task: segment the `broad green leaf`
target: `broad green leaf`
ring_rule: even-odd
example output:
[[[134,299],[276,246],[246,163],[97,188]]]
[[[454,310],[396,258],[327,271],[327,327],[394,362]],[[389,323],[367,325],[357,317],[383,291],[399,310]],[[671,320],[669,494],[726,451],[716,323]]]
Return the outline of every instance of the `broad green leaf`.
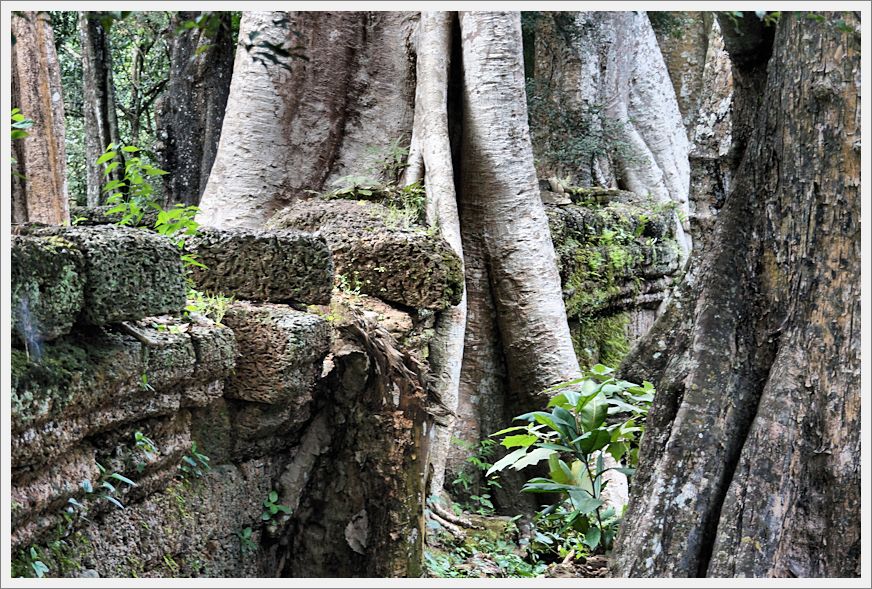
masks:
[[[269,501],[273,503],[275,503],[278,499],[278,495],[276,491],[272,489],[269,493]]]
[[[523,430],[527,430],[529,426],[512,426],[496,432],[489,435],[489,437],[493,437],[514,431]]]
[[[497,472],[513,464],[518,460],[519,460],[526,454],[527,450],[526,448],[520,448],[508,454],[497,462],[486,472],[486,476],[490,476],[492,473]]]
[[[571,501],[575,509],[584,514],[592,513],[602,505],[603,505],[604,501],[594,498],[588,491],[577,488],[569,491],[568,492]]]
[[[571,439],[575,437],[580,433],[577,428],[575,416],[567,410],[560,407],[555,407],[552,411],[552,419],[557,427],[558,431],[567,439]]]
[[[588,455],[603,448],[609,444],[611,436],[607,430],[603,429],[598,429],[582,437],[578,442],[584,453]]]
[[[502,440],[501,444],[506,448],[519,447],[529,447],[539,440],[538,436],[530,434],[526,435],[518,435],[508,436]]]
[[[104,495],[104,498],[115,505],[119,508],[121,509],[125,509],[124,505],[118,500],[117,499],[113,497],[108,495]]]
[[[614,372],[614,369],[605,366],[601,364],[595,364],[590,370],[591,373],[598,375],[606,375]]]
[[[96,161],[96,165],[102,164],[116,157],[117,153],[113,151],[109,151],[100,156]]]
[[[586,533],[584,538],[584,542],[591,550],[595,550],[599,545],[601,537],[601,532],[599,528],[593,525]]]
[[[536,421],[536,422],[547,426],[556,431],[560,431],[555,423],[550,413],[539,411],[532,412],[521,415],[514,418],[516,420]]]
[[[91,482],[89,479],[85,479],[81,481],[81,486],[83,490],[87,493],[92,493],[93,491],[93,487]]]
[[[112,162],[106,165],[103,171],[103,175],[105,176],[109,174],[119,166],[119,162],[115,161],[117,162]]]
[[[109,477],[120,481],[125,483],[130,486],[134,487],[138,485],[131,480],[124,476],[117,473],[111,473]]]
[[[616,461],[620,461],[623,456],[627,450],[627,445],[623,442],[612,442],[608,447],[608,452]]]
[[[604,394],[600,392],[588,401],[579,411],[579,420],[584,431],[589,431],[594,430],[602,425],[607,415],[608,409],[608,403]]]
[[[524,467],[537,464],[556,452],[553,450],[542,448],[536,448],[514,463],[511,467],[515,470],[520,470]]]
[[[131,153],[139,151],[139,148],[134,146],[124,146],[123,148],[122,146],[122,151],[126,152]]]

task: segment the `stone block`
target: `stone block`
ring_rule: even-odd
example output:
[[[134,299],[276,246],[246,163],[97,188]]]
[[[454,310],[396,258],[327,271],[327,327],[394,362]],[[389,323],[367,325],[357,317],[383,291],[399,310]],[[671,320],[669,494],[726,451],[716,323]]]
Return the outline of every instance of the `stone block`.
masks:
[[[73,243],[59,236],[43,238],[13,234],[11,242],[11,297],[12,331],[15,337],[38,355],[40,342],[54,339],[69,332],[81,310],[84,303],[84,281],[82,275],[83,255]]]
[[[212,293],[220,293],[240,299],[260,302],[322,304],[329,302],[333,281],[333,264],[330,251],[324,239],[307,233],[292,230],[262,231],[243,229],[215,229],[201,228],[198,236],[189,240],[186,247],[206,268],[193,268],[192,276],[199,289]]]
[[[325,238],[332,252],[337,275],[342,275],[343,285],[389,302],[412,308],[441,310],[460,302],[464,286],[462,262],[445,241],[423,226],[397,221],[388,208],[377,203],[342,200],[327,200],[311,199],[296,203],[293,207],[282,211],[270,220],[268,226],[279,228],[294,228],[306,231],[316,231]]]

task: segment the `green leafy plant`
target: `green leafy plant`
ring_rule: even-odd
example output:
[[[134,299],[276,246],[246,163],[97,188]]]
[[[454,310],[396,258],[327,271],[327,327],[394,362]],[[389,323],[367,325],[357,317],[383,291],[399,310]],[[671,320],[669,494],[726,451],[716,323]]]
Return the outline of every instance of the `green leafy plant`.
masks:
[[[612,469],[630,476],[636,471],[632,468],[619,467],[605,468],[604,453],[609,453],[618,463],[623,459],[629,466],[636,463],[638,450],[635,443],[655,392],[652,384],[647,381],[641,385],[613,378],[613,369],[597,364],[580,378],[557,385],[547,391],[552,396],[547,406],[551,411],[536,411],[519,416],[514,419],[529,422],[527,426],[513,426],[497,432],[492,436],[503,436],[501,444],[512,451],[489,469],[488,474],[510,467],[517,470],[548,460],[549,476],[531,478],[521,490],[528,493],[559,493],[569,511],[566,523],[584,535],[584,543],[591,550],[611,547],[617,527],[617,515],[603,508],[602,492],[607,483],[603,475]],[[547,506],[545,512],[554,512],[555,506]]]
[[[291,508],[287,506],[278,504],[278,494],[275,490],[271,490],[266,498],[263,502],[264,510],[260,518],[264,521],[270,521],[275,516],[280,513],[287,515],[290,515],[292,512]]]
[[[456,490],[463,493],[469,493],[479,474],[483,478],[486,488],[483,492],[469,494],[469,501],[461,506],[464,510],[483,515],[491,515],[495,512],[491,494],[487,491],[496,488],[502,488],[497,476],[485,476],[485,473],[494,465],[491,461],[497,450],[497,442],[491,439],[481,440],[477,446],[457,438],[453,438],[451,442],[472,452],[466,459],[466,463],[472,466],[472,474],[467,470],[460,470],[452,482]]]
[[[242,530],[235,533],[239,539],[241,552],[245,555],[249,555],[257,551],[257,545],[253,540],[253,532],[251,527],[247,527]]]
[[[107,193],[106,203],[112,206],[108,214],[121,214],[120,225],[141,225],[146,209],[151,208],[160,211],[161,207],[153,199],[155,191],[151,179],[168,173],[148,163],[144,157],[136,155],[140,150],[137,146],[111,143],[95,163],[103,166],[103,176],[108,176],[123,165],[123,174],[118,178],[110,180],[104,185],[102,192]],[[127,154],[126,158],[119,154]]]
[[[179,470],[186,476],[192,476],[196,478],[201,478],[205,473],[211,469],[210,464],[210,458],[201,452],[197,445],[196,441],[193,440],[190,453],[183,455],[182,460],[179,466]]]
[[[21,112],[19,108],[13,108],[11,111],[11,140],[23,139],[28,136],[27,129],[30,129],[34,123],[31,119],[26,118]],[[26,180],[26,177],[13,169],[12,173],[16,177],[22,180]],[[13,156],[10,162],[14,169],[18,162]]]
[[[31,546],[28,551],[29,557],[29,563],[34,576],[38,578],[43,578],[49,572],[49,567],[42,562],[41,557],[36,547]]]
[[[148,437],[140,431],[136,431],[134,435],[135,444],[135,448],[141,452],[145,459],[144,461],[138,461],[136,465],[137,472],[141,473],[149,463],[156,461],[158,457],[158,450],[156,444]]]
[[[228,297],[218,293],[214,295],[202,292],[192,288],[188,290],[187,299],[187,303],[185,309],[188,313],[194,312],[206,316],[220,326],[228,308],[234,301],[234,297]]]

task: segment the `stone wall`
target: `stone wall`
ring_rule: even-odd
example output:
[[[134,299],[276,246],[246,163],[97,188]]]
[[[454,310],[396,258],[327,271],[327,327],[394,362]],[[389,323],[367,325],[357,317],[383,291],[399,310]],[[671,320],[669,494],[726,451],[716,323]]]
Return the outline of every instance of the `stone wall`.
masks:
[[[323,239],[302,232],[210,232],[189,247],[211,266],[193,276],[201,288],[238,296],[218,323],[184,309],[186,288],[178,251],[167,239],[145,230],[113,226],[90,219],[77,228],[22,226],[13,238],[12,499],[13,575],[33,576],[42,563],[46,576],[257,576],[415,576],[420,574],[427,427],[432,426],[424,390],[426,345],[433,312],[401,311],[363,294],[335,292],[332,301],[333,261]],[[233,257],[232,267],[215,252],[220,248]]]

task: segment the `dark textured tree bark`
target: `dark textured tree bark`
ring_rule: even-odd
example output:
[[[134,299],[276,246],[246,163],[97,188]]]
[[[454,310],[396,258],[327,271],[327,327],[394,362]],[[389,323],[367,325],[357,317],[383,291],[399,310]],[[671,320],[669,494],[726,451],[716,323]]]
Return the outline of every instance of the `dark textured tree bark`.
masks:
[[[202,29],[196,28],[177,33],[172,39],[169,80],[156,108],[158,166],[173,173],[164,177],[164,199],[167,206],[177,203],[197,205],[205,188],[216,155],[230,87],[235,51],[235,40],[232,35],[230,12],[215,13],[220,23],[214,38],[210,38]],[[196,18],[201,12],[177,12],[169,27],[174,31],[182,22]]]
[[[755,55],[772,54],[769,66],[736,58],[734,75],[747,66],[769,74],[764,82],[748,86],[762,89],[756,114],[740,108],[740,121],[750,131],[734,186],[720,214],[714,236],[699,267],[692,268],[679,296],[621,367],[626,378],[654,378],[660,386],[651,412],[627,517],[614,554],[613,574],[621,576],[852,576],[860,574],[859,372],[860,324],[860,266],[859,33],[841,32],[830,17],[819,23],[794,13],[783,13],[774,40],[767,29],[748,24],[741,42],[755,46]],[[725,31],[730,56],[742,54]],[[858,27],[856,16],[842,15],[849,27]]]
[[[109,180],[120,179],[123,168],[123,160],[121,152],[116,160],[122,164],[107,176],[103,175],[101,167],[94,164],[110,143],[120,143],[111,58],[108,36],[98,18],[87,12],[81,12],[79,18],[79,25],[83,72],[83,102],[85,129],[87,200],[88,207],[97,206],[104,203],[105,197],[101,191],[102,187]]]
[[[59,224],[69,221],[69,209],[65,176],[66,168],[64,113],[59,63],[57,58],[49,15],[43,12],[21,12],[12,14],[12,33],[16,41],[12,46],[12,106],[20,109],[23,115],[33,121],[27,137],[16,140],[12,144],[16,175],[12,179],[12,223],[35,222]]]

